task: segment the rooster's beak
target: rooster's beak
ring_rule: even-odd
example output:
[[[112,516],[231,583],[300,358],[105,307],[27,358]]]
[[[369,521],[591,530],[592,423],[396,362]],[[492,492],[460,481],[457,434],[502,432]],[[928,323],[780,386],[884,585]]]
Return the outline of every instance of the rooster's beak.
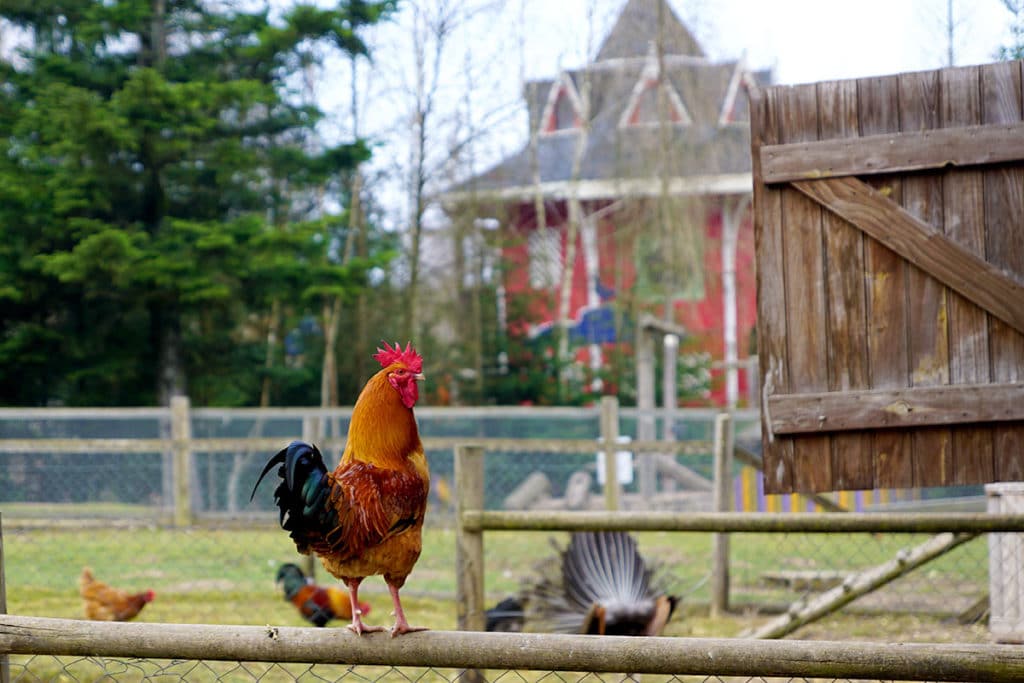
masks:
[[[414,374],[412,378],[417,381],[424,381],[426,378],[424,374],[422,373],[416,373],[418,374]]]

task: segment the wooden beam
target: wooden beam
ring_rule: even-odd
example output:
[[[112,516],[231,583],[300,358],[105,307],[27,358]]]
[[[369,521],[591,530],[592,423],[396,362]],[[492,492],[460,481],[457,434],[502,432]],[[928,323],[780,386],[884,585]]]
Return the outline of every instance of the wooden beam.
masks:
[[[848,177],[811,181],[796,181],[793,186],[952,289],[1024,334],[1024,283],[946,237],[932,226],[918,219],[878,191],[856,178]]]
[[[919,131],[762,146],[760,150],[763,182],[773,183],[856,175],[864,175],[990,164],[1024,159],[1024,123],[980,125]]]
[[[7,607],[6,600],[6,584],[5,582],[6,570],[3,547],[3,532],[2,515],[0,515],[0,615],[6,614]],[[9,657],[5,654],[0,654],[0,683],[9,683],[11,682]]]
[[[690,333],[684,326],[658,318],[648,313],[643,313],[639,318],[639,322],[638,326],[644,331],[659,334],[673,334],[681,338],[687,337]]]
[[[763,474],[764,470],[763,463],[761,456],[742,446],[734,445],[733,450],[734,460],[754,468]],[[847,512],[847,509],[835,502],[830,496],[820,493],[809,493],[805,495],[813,501],[823,510],[827,512]]]
[[[379,665],[398,667],[469,668],[508,670],[609,672],[756,678],[798,678],[1004,682],[1024,680],[1024,649],[1009,645],[800,641],[723,638],[689,638],[567,635],[562,634],[431,631],[392,638],[386,633],[365,634],[360,637],[340,629],[258,626],[103,622],[8,615],[0,617],[0,653],[101,658],[212,660],[236,662],[299,662],[312,664]]]
[[[463,631],[485,631],[486,621],[484,599],[484,542],[482,532],[467,529],[460,523],[456,528],[456,587],[457,627]],[[464,510],[484,507],[484,453],[480,448],[460,447],[455,450],[454,468],[457,496],[456,514],[459,520]],[[473,667],[461,670],[459,678],[467,683],[479,683],[485,680],[481,672]]]
[[[838,392],[775,395],[768,397],[768,411],[774,435],[807,434],[838,431],[1017,421],[1024,421],[1024,383],[1005,384],[951,385],[884,390],[850,390]]]
[[[924,543],[911,549],[901,549],[893,559],[849,577],[839,585],[815,597],[806,603],[796,603],[790,610],[749,633],[745,637],[762,638],[780,638],[805,625],[832,613],[861,596],[874,591],[976,537],[974,534],[958,534],[944,533],[933,537]]]
[[[975,513],[790,513],[783,515],[732,512],[716,513],[688,513],[684,515],[675,512],[519,511],[468,510],[463,512],[461,522],[469,530],[500,531],[652,531],[784,533],[934,533],[951,532],[983,533],[1024,531],[1024,515]]]
[[[729,413],[721,413],[716,419],[714,426],[714,484],[713,507],[716,512],[729,512],[731,507],[732,469],[733,429]],[[710,609],[712,618],[723,616],[729,610],[729,595],[730,577],[729,573],[730,543],[730,535],[723,533],[713,533],[712,539],[711,605]]]

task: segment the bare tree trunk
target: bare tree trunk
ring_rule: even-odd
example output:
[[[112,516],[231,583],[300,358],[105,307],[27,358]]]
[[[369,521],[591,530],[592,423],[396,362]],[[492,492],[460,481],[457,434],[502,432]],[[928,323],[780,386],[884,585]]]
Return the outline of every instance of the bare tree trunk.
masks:
[[[561,369],[559,385],[560,398],[564,399],[567,388],[566,364],[569,356],[569,336],[568,325],[570,314],[571,295],[576,256],[576,244],[584,218],[581,204],[578,197],[578,186],[583,158],[589,141],[590,123],[590,82],[586,71],[583,71],[580,86],[580,128],[572,162],[570,181],[569,219],[560,291],[558,314],[556,323],[557,345],[557,356]],[[590,30],[593,26],[593,6],[588,8],[588,47],[591,40]]]
[[[341,297],[334,297],[333,300],[324,302],[322,309],[324,348],[324,356],[321,375],[321,407],[338,406],[337,348],[336,348],[342,308]]]
[[[722,243],[721,248],[722,270],[724,359],[726,366],[726,407],[731,410],[736,407],[738,400],[738,350],[737,327],[736,274],[735,262],[739,228],[743,214],[749,205],[750,196],[724,200],[722,208]]]
[[[419,291],[423,221],[426,204],[426,186],[428,181],[427,160],[427,126],[431,122],[434,102],[440,80],[439,75],[441,60],[452,27],[453,9],[443,2],[437,16],[431,19],[422,15],[419,9],[414,9],[416,24],[413,29],[413,49],[416,61],[415,106],[412,124],[412,145],[410,149],[411,188],[410,217],[409,285],[405,303],[403,322],[408,338],[417,336],[419,326],[417,302]],[[427,33],[433,40],[433,60],[428,76]]]
[[[273,367],[278,340],[278,333],[280,324],[281,304],[279,299],[274,298],[271,304],[271,311],[268,319],[266,348],[264,368],[266,372],[262,380],[259,405],[264,408],[270,406],[271,400],[271,394],[273,383],[271,378],[270,371]]]
[[[567,379],[563,364],[567,362],[569,355],[569,336],[568,323],[570,315],[571,294],[576,257],[576,246],[582,220],[582,207],[574,192],[569,201],[568,224],[567,229],[565,251],[559,294],[558,310],[556,330],[557,334],[557,357],[561,368],[560,385],[560,397],[565,399],[566,383]],[[580,139],[579,145],[581,149],[585,144],[585,139]],[[577,158],[583,156],[578,151]]]

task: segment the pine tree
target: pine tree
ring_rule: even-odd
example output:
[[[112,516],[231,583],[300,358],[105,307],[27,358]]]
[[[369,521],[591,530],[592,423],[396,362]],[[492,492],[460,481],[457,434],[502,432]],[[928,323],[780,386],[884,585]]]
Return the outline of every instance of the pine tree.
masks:
[[[302,301],[302,293],[321,285],[331,255],[330,218],[314,214],[309,196],[331,190],[343,173],[368,157],[367,147],[357,140],[331,146],[308,144],[322,113],[309,104],[298,104],[291,91],[303,66],[336,50],[359,56],[367,51],[356,30],[386,14],[392,3],[349,2],[329,11],[299,4],[273,20],[269,8],[247,11],[241,5],[187,0],[0,0],[0,23],[9,49],[0,67],[0,227],[0,403],[36,404],[48,401],[95,405],[167,403],[171,395],[200,391],[204,403],[246,403],[258,394],[264,338],[248,330],[252,320],[266,317],[271,299]],[[360,288],[363,263],[328,275],[343,286]]]

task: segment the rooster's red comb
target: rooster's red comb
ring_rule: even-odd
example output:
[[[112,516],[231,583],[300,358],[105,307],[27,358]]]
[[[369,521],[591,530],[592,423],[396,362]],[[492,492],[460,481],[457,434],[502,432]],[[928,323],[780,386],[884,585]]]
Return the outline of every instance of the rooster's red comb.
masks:
[[[378,347],[377,352],[373,357],[376,360],[385,368],[393,363],[398,362],[403,363],[410,372],[417,373],[422,372],[422,358],[416,351],[409,341],[404,351],[397,341],[393,347],[386,342],[382,342],[384,349]]]

